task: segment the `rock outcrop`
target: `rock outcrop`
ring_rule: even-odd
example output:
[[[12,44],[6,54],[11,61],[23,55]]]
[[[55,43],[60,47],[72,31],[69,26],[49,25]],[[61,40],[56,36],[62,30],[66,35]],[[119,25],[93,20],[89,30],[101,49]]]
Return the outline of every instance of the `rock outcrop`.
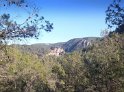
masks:
[[[56,56],[60,56],[64,54],[65,52],[63,48],[57,47],[51,47],[50,53],[47,54],[49,55]]]

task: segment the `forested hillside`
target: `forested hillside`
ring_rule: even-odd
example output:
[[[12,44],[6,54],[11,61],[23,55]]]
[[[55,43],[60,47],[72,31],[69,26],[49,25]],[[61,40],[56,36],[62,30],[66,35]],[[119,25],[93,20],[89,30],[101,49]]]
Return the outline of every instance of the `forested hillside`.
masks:
[[[6,49],[1,49],[1,60],[0,67],[1,65],[0,71],[1,69],[0,78],[0,88],[1,92],[123,92],[124,90],[124,86],[123,88],[124,82],[124,59],[123,61],[124,55],[124,33],[119,34],[115,32],[113,32],[112,34],[111,32],[111,37],[108,36],[106,37],[98,43],[96,43],[88,48],[89,49],[83,49],[79,51],[75,51],[69,54],[66,54],[60,57],[50,56],[43,57],[42,59],[38,59],[37,55],[24,52],[20,52],[17,48],[14,48],[7,46]],[[7,54],[6,52],[7,49]]]
[[[124,92],[124,9],[122,6],[122,0],[114,0],[108,7],[106,11],[106,18],[105,20],[108,28],[104,30],[101,38],[97,37],[92,37],[80,38],[72,39],[66,42],[59,43],[53,44],[44,44],[22,45],[8,45],[8,42],[15,41],[22,41],[25,39],[29,39],[34,38],[38,39],[41,31],[50,32],[53,30],[53,24],[48,21],[42,16],[38,14],[39,9],[35,5],[33,2],[34,0],[27,5],[26,0],[0,0],[0,15],[0,92]],[[20,9],[25,9],[22,11],[26,11],[26,13],[20,14],[25,16],[22,17],[28,17],[23,21],[21,25],[20,22],[16,20],[16,17],[11,17],[11,12],[7,11],[8,7],[13,9],[14,11],[16,6]],[[57,51],[57,56],[53,53],[48,54],[50,50]],[[68,26],[73,27],[65,24],[68,21],[64,22],[66,27]],[[92,25],[88,25],[92,31]],[[90,1],[87,6],[90,7]],[[37,0],[38,4],[41,0]],[[93,23],[97,23],[96,21]],[[65,2],[68,3],[70,2]]]
[[[21,50],[23,52],[27,52],[38,55],[40,57],[42,57],[47,54],[50,53],[52,47],[53,48],[63,48],[66,53],[68,53],[72,52],[76,50],[78,50],[78,51],[84,48],[86,48],[90,46],[95,43],[99,42],[102,38],[98,37],[88,37],[84,38],[78,38],[72,39],[66,42],[54,43],[55,44],[50,43],[52,44],[47,43],[43,43],[28,45],[15,45],[17,44],[13,45],[15,44],[11,45],[11,46],[15,46]]]

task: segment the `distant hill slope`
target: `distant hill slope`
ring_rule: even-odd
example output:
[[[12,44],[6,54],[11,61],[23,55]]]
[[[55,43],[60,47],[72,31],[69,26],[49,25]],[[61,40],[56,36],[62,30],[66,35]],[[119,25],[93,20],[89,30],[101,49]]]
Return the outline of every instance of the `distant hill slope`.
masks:
[[[78,38],[72,39],[68,41],[64,44],[63,44],[62,48],[67,52],[71,52],[77,50],[79,50],[85,48],[90,45],[93,43],[91,42],[95,42],[101,38],[95,37],[87,37],[85,38]]]
[[[90,45],[94,42],[98,41],[100,38],[98,37],[88,37],[84,38],[78,38],[72,39],[66,42],[55,43],[53,44],[47,44],[43,43],[28,45],[16,45],[18,48],[25,52],[34,53],[32,54],[37,54],[39,56],[43,56],[45,54],[49,53],[51,49],[51,48],[58,47],[59,49],[59,47],[64,49],[66,53],[67,52],[72,52],[76,50],[79,50],[85,48]]]

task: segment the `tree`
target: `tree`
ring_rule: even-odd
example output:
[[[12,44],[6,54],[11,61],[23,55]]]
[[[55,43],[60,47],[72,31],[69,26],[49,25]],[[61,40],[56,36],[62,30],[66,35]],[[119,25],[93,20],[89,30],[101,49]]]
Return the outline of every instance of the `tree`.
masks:
[[[92,92],[123,92],[124,90],[124,76],[123,78],[124,70],[124,59],[123,61],[124,55],[124,46],[123,42],[124,38],[124,33],[122,34],[112,33],[111,37],[107,37],[105,38],[100,42],[94,45],[93,49],[88,51],[84,57],[85,65],[87,71],[87,75],[85,76],[88,76],[90,84],[89,87],[90,88],[94,87],[93,88],[92,90],[95,90]]]
[[[4,46],[3,42],[7,40],[11,40],[18,39],[20,40],[24,38],[38,38],[40,31],[40,30],[44,30],[48,32],[50,32],[53,28],[53,24],[48,21],[45,20],[43,16],[39,16],[38,11],[39,10],[35,7],[33,7],[31,11],[34,11],[30,14],[29,14],[23,23],[17,23],[17,21],[12,18],[11,19],[11,14],[7,13],[4,13],[0,15],[0,72],[0,92],[41,92],[50,92],[50,89],[47,83],[46,78],[46,72],[45,68],[39,59],[33,55],[26,53],[22,53],[18,50],[6,45]],[[0,0],[0,8],[3,7],[9,7],[12,5],[23,8],[30,8],[28,4],[27,6],[25,0]]]
[[[106,11],[106,23],[110,29],[111,28],[114,26],[116,27],[116,28],[115,32],[119,33],[123,33],[124,32],[123,28],[124,30],[124,8],[123,8],[121,3],[123,3],[122,0],[113,0],[113,2],[109,5],[107,10]]]
[[[25,20],[24,22],[20,24],[16,21],[12,19],[11,18],[11,14],[7,14],[5,13],[1,15],[0,16],[0,39],[1,41],[6,40],[20,39],[25,38],[38,38],[40,31],[40,30],[44,30],[48,32],[52,32],[51,31],[53,28],[53,23],[48,22],[50,21],[45,20],[43,16],[39,16],[38,12],[38,8],[34,7],[33,7],[32,11],[33,11]],[[25,4],[26,3],[25,0],[0,0],[1,2],[1,7],[4,7],[14,5],[17,7],[18,7],[25,8],[23,7],[29,8],[29,5]]]
[[[43,64],[42,60],[38,59],[38,57],[33,54],[29,53],[25,53],[20,51],[16,48],[10,47],[7,48],[7,53],[10,58],[9,61],[6,62],[4,52],[1,52],[0,55],[0,87],[0,92],[52,92],[50,87],[49,86],[47,82],[47,78],[48,74],[47,75],[48,70],[44,64]]]
[[[58,58],[58,59],[55,65],[53,66],[52,71],[55,75],[57,75],[56,87],[56,91],[59,92],[83,92],[81,91],[86,92],[84,91],[87,87],[88,83],[88,78],[86,78],[85,73],[86,73],[85,70],[84,66],[83,57],[81,57],[81,53],[77,52],[72,52],[71,54],[67,54],[62,57]]]
[[[107,10],[106,11],[106,22],[110,28],[111,27],[114,25],[119,26],[123,24],[124,24],[124,8],[121,7],[121,2],[123,1],[119,0],[113,0],[112,4],[109,5]]]

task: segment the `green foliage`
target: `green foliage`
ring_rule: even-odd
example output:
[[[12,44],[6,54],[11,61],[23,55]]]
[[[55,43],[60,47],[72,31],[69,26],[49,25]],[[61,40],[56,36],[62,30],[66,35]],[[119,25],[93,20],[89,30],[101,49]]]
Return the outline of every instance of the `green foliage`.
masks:
[[[60,63],[58,64],[53,67],[53,73],[57,74],[56,88],[57,92],[58,92],[58,89],[61,92],[103,92],[123,92],[124,90],[124,67],[124,59],[123,61],[124,55],[124,43],[123,45],[124,38],[124,34],[118,34],[114,33],[110,36],[112,37],[106,37],[100,42],[95,44],[88,50],[81,53],[77,52],[74,52],[70,54],[66,54],[66,55],[56,60]]]
[[[90,82],[94,87],[93,91],[104,92],[122,92],[124,91],[123,87],[124,81],[124,75],[123,77],[124,71],[124,62],[122,58],[123,54],[121,54],[119,53],[124,51],[123,48],[124,48],[123,45],[124,45],[122,41],[123,41],[124,37],[124,34],[115,34],[113,33],[111,37],[106,37],[102,42],[98,44],[90,51],[89,51],[85,57],[85,66],[88,72],[88,74],[87,74],[90,80]]]
[[[119,16],[124,13],[122,11],[124,10],[120,7],[119,2],[122,0],[114,0],[114,3],[110,5],[110,6],[106,12],[107,16],[106,21],[111,28],[111,25],[117,25],[118,27],[116,30],[107,36],[107,35],[101,40],[98,41],[100,42],[95,43],[87,48],[82,48],[82,51],[75,51],[71,53],[66,54],[60,57],[46,56],[43,57],[39,59],[37,55],[33,54],[18,50],[16,47],[12,46],[4,46],[4,44],[0,45],[0,92],[124,92],[124,45],[123,20],[123,16]],[[21,31],[15,30],[11,31],[11,29],[5,31],[3,27],[0,32],[0,41],[1,39],[5,40],[7,38],[20,37],[27,37],[31,36],[32,38],[32,34],[24,35],[26,34],[21,33],[17,35],[15,34]],[[83,39],[74,39],[68,42],[68,44],[64,43],[61,43],[62,46],[64,44],[68,51],[72,51],[83,46],[81,44],[82,40]],[[16,28],[17,24],[9,20],[10,16],[5,14],[1,16],[1,25],[6,25],[7,29],[9,27]],[[47,25],[48,28],[52,28],[51,24],[47,21],[45,22],[49,25]],[[15,2],[11,2],[11,4],[16,4]],[[39,53],[41,50],[38,49]],[[47,31],[51,31],[46,29],[45,29]],[[92,40],[87,38],[87,40]],[[26,26],[30,27],[29,25]],[[13,35],[10,34],[12,33]]]
[[[63,57],[60,58],[56,61],[60,63],[56,65],[55,65],[52,70],[53,70],[52,72],[56,74],[57,74],[57,78],[60,79],[56,81],[56,86],[57,88],[55,89],[60,91],[61,89],[61,92],[70,92],[77,91],[81,91],[86,84],[87,86],[88,81],[86,77],[84,75],[85,71],[83,65],[84,67],[84,65],[81,60],[81,54],[80,54],[77,52],[73,52],[72,54],[68,54]]]
[[[84,49],[81,51],[75,51],[71,53],[66,54],[60,57],[49,56],[45,56],[39,59],[37,55],[23,52],[19,51],[16,47],[12,46],[6,46],[6,49],[1,49],[0,58],[1,58],[0,65],[0,91],[3,92],[123,92],[124,90],[124,59],[123,61],[124,55],[124,34],[118,34],[113,32],[110,37],[108,36],[104,37],[103,40],[99,41],[99,43],[94,43],[91,47]]]
[[[51,31],[53,28],[53,23],[48,22],[50,21],[45,20],[45,18],[44,17],[39,15],[38,12],[38,8],[34,7],[31,6],[26,4],[25,0],[1,0],[1,3],[0,7],[2,7],[2,9],[6,8],[7,10],[8,6],[15,5],[15,7],[19,7],[24,8],[23,13],[24,12],[26,13],[30,16],[25,16],[25,15],[23,16],[27,17],[22,23],[18,23],[18,21],[13,19],[11,16],[11,12],[10,14],[6,12],[7,13],[3,12],[0,16],[0,42],[5,43],[4,41],[7,40],[21,40],[25,38],[34,38],[38,39],[39,33],[40,35],[41,30],[43,30],[47,32],[51,32]],[[29,14],[27,11],[32,12],[32,14]],[[25,10],[26,8],[26,11],[24,11]]]
[[[1,67],[0,69],[3,71],[0,73],[0,91],[3,92],[41,92],[36,90],[38,90],[37,87],[40,85],[41,89],[39,89],[39,90],[43,90],[48,88],[50,90],[48,86],[47,84],[46,77],[46,73],[45,68],[43,64],[38,58],[30,54],[24,53],[22,53],[18,50],[14,48],[9,48],[11,47],[7,48],[7,55],[9,56],[8,60],[9,59],[6,63],[5,67]],[[4,62],[3,60],[2,62]]]
[[[106,22],[108,25],[108,27],[112,27],[112,26],[116,25],[117,27],[124,24],[123,20],[124,22],[124,14],[123,16],[124,12],[124,9],[122,5],[121,4],[123,0],[113,0],[113,2],[109,5],[107,10],[106,11]]]

